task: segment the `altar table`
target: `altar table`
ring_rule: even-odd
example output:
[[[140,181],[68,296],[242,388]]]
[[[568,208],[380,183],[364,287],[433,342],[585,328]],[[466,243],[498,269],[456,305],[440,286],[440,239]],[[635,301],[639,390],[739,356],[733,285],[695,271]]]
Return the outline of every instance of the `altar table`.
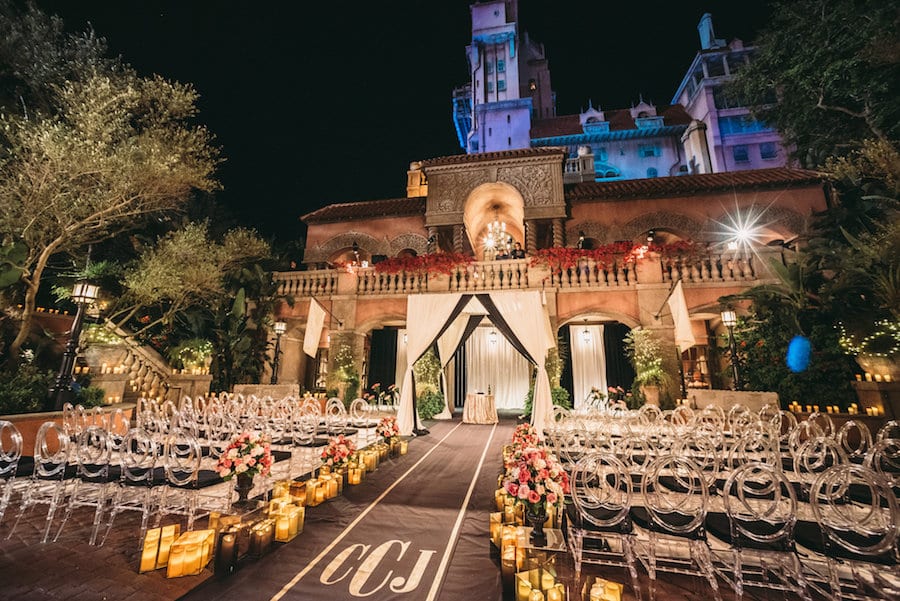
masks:
[[[494,424],[498,422],[498,418],[495,406],[494,394],[470,393],[466,395],[463,413],[463,423],[482,424]]]

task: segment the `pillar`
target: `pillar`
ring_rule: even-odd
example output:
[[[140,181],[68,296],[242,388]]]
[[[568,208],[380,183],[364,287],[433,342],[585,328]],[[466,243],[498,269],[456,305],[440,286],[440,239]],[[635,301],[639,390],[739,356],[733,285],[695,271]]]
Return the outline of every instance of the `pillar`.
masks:
[[[552,238],[554,247],[565,247],[565,240],[563,223],[562,219],[557,218],[552,220]]]
[[[463,239],[464,233],[462,224],[457,224],[453,226],[453,252],[461,254],[463,251]]]
[[[528,254],[533,254],[537,249],[537,222],[534,220],[528,220],[525,224],[525,249]]]

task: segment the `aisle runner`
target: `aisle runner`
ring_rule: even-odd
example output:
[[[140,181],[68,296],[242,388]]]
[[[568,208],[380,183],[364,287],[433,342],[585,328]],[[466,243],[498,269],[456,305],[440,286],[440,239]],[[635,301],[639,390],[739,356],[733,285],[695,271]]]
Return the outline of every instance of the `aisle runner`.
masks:
[[[495,473],[497,441],[494,437],[496,427],[474,426],[443,423],[435,425],[430,436],[414,441],[409,456],[381,468],[361,486],[345,489],[345,496],[310,510],[306,531],[298,539],[259,561],[247,565],[231,578],[202,588],[186,598],[203,599],[268,599],[272,601],[318,599],[338,600],[365,599],[376,601],[389,599],[432,600],[441,598],[439,594],[473,490],[486,462]]]

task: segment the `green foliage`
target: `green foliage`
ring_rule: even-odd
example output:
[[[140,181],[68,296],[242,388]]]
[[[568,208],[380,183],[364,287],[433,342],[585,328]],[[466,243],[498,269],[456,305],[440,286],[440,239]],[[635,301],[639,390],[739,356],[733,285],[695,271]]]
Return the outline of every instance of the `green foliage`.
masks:
[[[191,338],[181,342],[167,350],[167,356],[172,366],[178,369],[191,369],[205,366],[207,362],[211,359],[214,349],[210,341],[198,338]]]
[[[842,154],[869,138],[895,141],[900,139],[900,103],[896,103],[896,90],[900,88],[900,55],[896,49],[897,12],[896,3],[873,0],[780,0],[774,4],[773,17],[756,42],[758,50],[751,64],[739,70],[731,86],[733,94],[751,105],[754,115],[777,128],[805,166],[819,166],[829,156]]]
[[[359,395],[360,375],[357,367],[358,361],[354,351],[352,334],[332,335],[332,344],[331,348],[335,350],[331,360],[332,365],[328,375],[328,389],[343,390],[343,400],[346,406]]]
[[[54,381],[55,377],[53,372],[41,370],[31,363],[22,363],[15,371],[0,371],[0,415],[36,412],[43,409],[48,392]]]
[[[420,418],[424,420],[430,419],[435,415],[441,412],[444,407],[444,395],[436,390],[428,390],[420,396],[417,396],[417,410]]]
[[[436,392],[440,390],[440,384],[441,368],[440,361],[433,349],[429,349],[423,356],[414,363],[413,370],[416,386],[416,390],[417,398],[424,395],[429,392]]]
[[[853,360],[844,354],[839,344],[839,333],[827,315],[821,316],[818,311],[810,310],[798,312],[774,298],[769,300],[757,299],[752,306],[750,318],[740,318],[735,329],[735,337],[742,374],[748,390],[777,392],[783,407],[793,401],[808,405],[812,399],[818,404],[847,406],[853,400],[855,394],[851,386],[855,368]],[[797,322],[805,324],[813,351],[808,369],[799,373],[790,372],[786,364],[787,347],[792,337],[798,333]],[[731,361],[730,353],[726,350],[726,355]]]
[[[634,328],[625,337],[625,350],[636,372],[634,383],[638,388],[642,385],[649,385],[667,388],[672,382],[672,377],[667,368],[667,364],[665,348],[662,342],[656,334],[650,330],[639,328]]]
[[[0,245],[0,289],[8,287],[18,283],[24,271],[23,267],[27,254],[27,248],[20,242],[13,242]]]
[[[572,409],[571,396],[568,390],[560,386],[551,387],[551,395],[553,405],[562,407],[566,409]],[[533,409],[534,386],[532,385],[526,395],[524,406],[523,415],[530,417]]]
[[[95,386],[84,386],[79,389],[74,403],[82,405],[85,408],[91,408],[104,405],[105,392],[102,388]]]

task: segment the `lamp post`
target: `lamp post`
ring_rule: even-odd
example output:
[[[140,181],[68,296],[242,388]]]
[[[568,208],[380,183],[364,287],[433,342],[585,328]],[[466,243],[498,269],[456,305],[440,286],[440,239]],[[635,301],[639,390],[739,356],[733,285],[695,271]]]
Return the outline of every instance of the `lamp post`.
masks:
[[[731,363],[733,376],[734,390],[742,390],[742,385],[739,362],[737,355],[737,349],[734,334],[734,328],[737,322],[736,312],[732,310],[725,310],[721,312],[721,317],[722,323],[728,328],[730,355],[731,353]]]
[[[72,373],[76,358],[85,313],[88,307],[97,300],[99,291],[98,286],[85,282],[79,282],[74,285],[71,300],[77,304],[76,314],[69,335],[56,381],[50,391],[50,397],[53,401],[54,409],[61,410],[71,391]]]
[[[279,364],[280,348],[280,341],[282,336],[286,330],[286,323],[282,321],[276,321],[274,325],[274,329],[276,336],[276,340],[274,352],[273,368],[270,383],[273,384],[277,384]]]

